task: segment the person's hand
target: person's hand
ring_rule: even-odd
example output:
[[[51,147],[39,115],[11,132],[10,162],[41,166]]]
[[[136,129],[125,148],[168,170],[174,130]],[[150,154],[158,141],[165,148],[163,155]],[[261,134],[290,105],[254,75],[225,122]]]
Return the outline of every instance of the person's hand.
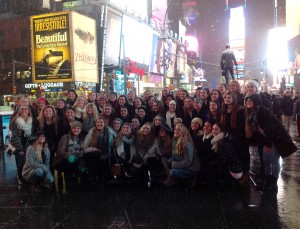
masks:
[[[71,155],[68,159],[69,163],[73,163],[77,160],[76,156]]]
[[[264,146],[263,148],[263,152],[267,153],[271,153],[272,152],[272,148],[268,146]]]

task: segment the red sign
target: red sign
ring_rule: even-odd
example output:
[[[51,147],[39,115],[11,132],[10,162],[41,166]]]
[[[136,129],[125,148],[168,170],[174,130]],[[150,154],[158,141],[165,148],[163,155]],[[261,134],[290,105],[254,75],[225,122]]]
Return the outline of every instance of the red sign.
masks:
[[[135,74],[142,76],[143,76],[145,72],[144,69],[140,68],[136,66],[136,62],[134,61],[132,61],[128,58],[126,58],[127,63],[126,64],[126,74],[128,74],[128,75],[132,73]]]

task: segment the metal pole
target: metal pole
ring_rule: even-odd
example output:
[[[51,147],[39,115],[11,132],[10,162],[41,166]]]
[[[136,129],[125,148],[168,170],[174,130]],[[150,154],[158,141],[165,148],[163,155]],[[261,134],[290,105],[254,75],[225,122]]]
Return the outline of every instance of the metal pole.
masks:
[[[15,67],[15,62],[17,61],[13,60],[13,65],[12,74],[12,78],[13,90],[13,94],[16,94],[15,87],[15,72],[16,74]]]
[[[163,70],[164,68],[163,77],[163,87],[166,87],[166,62],[165,57],[166,59],[165,53],[165,49],[166,31],[165,27],[167,14],[170,6],[173,0],[170,0],[167,6],[167,8],[165,12],[164,18],[162,26],[163,26],[162,30],[163,32],[163,36],[162,40],[163,44],[162,43],[163,47],[162,47],[163,49]]]

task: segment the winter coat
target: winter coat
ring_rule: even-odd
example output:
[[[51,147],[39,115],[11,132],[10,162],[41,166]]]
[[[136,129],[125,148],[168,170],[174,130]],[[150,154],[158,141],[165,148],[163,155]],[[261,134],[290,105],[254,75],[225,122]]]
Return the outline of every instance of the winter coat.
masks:
[[[200,162],[197,154],[192,143],[190,142],[188,142],[182,154],[178,155],[178,154],[176,151],[176,144],[173,144],[172,155],[172,160],[171,165],[172,169],[179,169],[183,168],[188,169],[195,172],[199,172],[200,170]]]
[[[51,183],[52,181],[53,183],[53,177],[50,170],[50,151],[48,147],[44,147],[43,149],[45,153],[45,161],[43,162],[38,161],[37,156],[36,158],[35,150],[32,144],[27,148],[26,155],[26,161],[22,171],[23,178],[28,181],[31,182],[33,182],[33,176],[32,176],[36,170],[37,169],[39,168],[43,170],[43,171],[46,175],[45,179],[49,179]]]
[[[264,107],[261,107],[258,112],[257,117],[258,126],[263,130],[263,134],[259,134],[259,137],[255,138],[262,144],[259,145],[265,145],[269,147],[272,147],[272,143],[274,143],[275,147],[276,147],[279,154],[282,158],[284,158],[295,152],[297,148],[293,142],[289,134],[286,130],[281,122],[274,116],[270,110]]]
[[[281,104],[280,102],[281,108],[282,112],[283,110],[283,115],[290,116],[294,115],[293,114],[293,102],[292,98],[291,98],[287,96],[283,96],[282,100],[281,98]]]

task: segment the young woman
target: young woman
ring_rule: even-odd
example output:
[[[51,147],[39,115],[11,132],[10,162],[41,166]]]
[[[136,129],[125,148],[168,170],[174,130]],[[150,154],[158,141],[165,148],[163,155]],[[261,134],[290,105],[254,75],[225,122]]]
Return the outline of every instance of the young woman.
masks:
[[[243,170],[243,182],[246,186],[248,183],[248,174],[250,167],[250,160],[249,151],[247,143],[245,136],[245,112],[244,108],[239,105],[237,99],[236,93],[228,91],[224,97],[224,101],[222,105],[220,122],[231,136],[231,140],[236,152],[239,159],[242,164]]]
[[[69,89],[67,92],[67,97],[66,102],[69,106],[73,106],[76,101],[77,97],[78,97],[76,91],[73,89]]]
[[[37,120],[36,128],[36,132],[39,131],[44,131],[47,140],[47,144],[50,151],[50,168],[53,175],[53,171],[54,173],[53,162],[54,156],[56,152],[57,146],[59,140],[57,135],[58,127],[56,115],[54,107],[50,105],[48,105],[43,108]]]
[[[33,183],[34,187],[34,191],[39,192],[41,187],[41,186],[50,189],[54,181],[53,175],[50,170],[50,151],[46,143],[46,135],[44,131],[39,131],[35,137],[36,138],[30,139],[34,142],[27,148],[26,155],[26,161],[22,171],[23,178],[29,183]]]
[[[241,88],[239,82],[235,80],[232,80],[229,84],[228,89],[231,93],[232,92],[236,93],[237,97],[238,104],[243,106],[244,104],[244,98],[241,92]]]
[[[118,100],[117,94],[115,92],[111,92],[108,99],[108,103],[111,105],[113,109],[116,109],[117,103],[118,103],[117,98]]]
[[[83,146],[83,138],[81,134],[82,128],[82,123],[78,121],[71,122],[71,129],[69,133],[62,136],[59,142],[55,161],[54,166],[55,169],[60,172],[64,172],[67,188],[71,188],[75,186],[77,179],[80,175],[80,171],[86,170],[84,165],[83,154],[84,153]]]
[[[89,103],[85,106],[84,110],[83,119],[83,131],[82,129],[84,136],[89,132],[90,128],[91,130],[94,126],[95,122],[99,116],[98,110],[95,104],[91,103]]]
[[[49,105],[49,103],[46,98],[42,97],[38,97],[40,98],[37,98],[36,103],[35,110],[34,108],[35,116],[36,117],[38,117],[40,113],[46,105]]]
[[[135,136],[141,125],[140,121],[138,117],[133,117],[135,118],[132,118],[131,122],[132,132],[134,135]]]
[[[214,152],[216,156],[212,165],[212,173],[215,174],[215,178],[219,178],[221,182],[226,181],[230,181],[231,177],[237,180],[241,178],[243,173],[242,170],[242,166],[236,154],[236,152],[231,142],[231,138],[224,127],[218,122],[213,125],[212,129],[213,139],[211,140],[212,148],[211,148]]]
[[[105,119],[106,125],[111,126],[113,121],[117,116],[111,104],[108,103],[104,105],[103,112],[103,116]]]
[[[10,129],[12,134],[11,139],[11,144],[15,149],[14,153],[15,155],[16,164],[17,168],[17,173],[19,180],[20,185],[21,184],[25,182],[22,176],[22,171],[25,161],[25,155],[26,149],[28,145],[28,141],[30,137],[33,133],[34,128],[33,125],[33,119],[31,115],[31,113],[29,109],[29,106],[24,105],[20,105],[18,109],[18,111],[15,117],[11,119],[10,125]]]
[[[64,119],[59,122],[58,129],[58,139],[61,139],[62,136],[70,132],[71,128],[71,124],[76,121],[80,121],[75,115],[75,111],[73,107],[67,107],[65,112]]]
[[[202,139],[203,145],[203,150],[199,152],[199,157],[201,164],[200,176],[199,176],[201,181],[208,182],[212,179],[210,171],[211,170],[211,166],[216,157],[216,156],[215,152],[211,149],[212,147],[211,140],[213,139],[212,126],[213,126],[211,123],[207,122],[205,122],[203,128],[203,132],[204,134]]]
[[[132,114],[134,111],[133,106],[129,104],[125,95],[120,95],[117,101],[117,106],[116,104],[115,110],[118,116],[119,115],[121,114],[121,107],[125,107],[123,106],[127,107],[129,113]]]
[[[185,102],[184,100],[183,115],[183,122],[187,128],[188,127],[191,125],[192,115],[192,111],[194,110],[193,103],[193,98],[191,97],[186,97]]]
[[[221,113],[221,104],[220,104],[216,101],[210,101],[209,104],[208,121],[212,123],[215,123],[220,121]]]
[[[141,170],[143,164],[143,160],[139,155],[136,150],[135,143],[135,138],[132,132],[132,128],[130,123],[124,123],[121,128],[117,136],[114,141],[114,144],[112,156],[112,170],[114,174],[115,178],[124,176],[129,177],[136,177],[143,172]]]
[[[170,128],[174,129],[174,119],[177,117],[176,112],[176,104],[175,100],[173,100],[169,102],[169,108],[166,113],[166,123]]]
[[[159,149],[161,153],[161,157],[162,163],[164,167],[167,178],[164,182],[164,185],[168,186],[172,181],[170,177],[170,172],[168,162],[169,160],[172,156],[172,148],[173,136],[173,132],[171,128],[166,124],[163,124],[159,126],[158,135],[157,133],[158,145]]]
[[[120,113],[119,117],[122,121],[123,122],[130,122],[131,118],[131,113],[129,113],[128,107],[124,106],[120,108]]]
[[[189,130],[189,132],[195,145],[195,148],[198,154],[199,155],[203,150],[203,144],[202,140],[204,132],[203,134],[203,131],[202,127],[203,125],[203,121],[199,118],[196,118],[192,119]]]
[[[172,154],[170,174],[171,178],[179,178],[183,179],[187,181],[191,187],[195,186],[198,173],[200,169],[200,163],[190,135],[187,128],[182,124],[176,124],[174,131],[174,137],[173,141]]]
[[[74,103],[73,107],[75,111],[75,115],[78,120],[82,122],[83,118],[85,104],[86,104],[85,99],[83,96],[79,96],[76,98],[76,102]]]
[[[280,121],[272,114],[270,110],[262,105],[261,97],[257,94],[253,94],[245,98],[246,112],[246,118],[245,133],[250,145],[263,146],[263,156],[265,177],[264,190],[267,191],[273,191],[277,192],[277,182],[280,171],[279,154],[284,158],[285,157],[296,151],[297,148],[294,144],[289,135],[285,129]]]
[[[221,104],[223,103],[223,97],[221,93],[216,89],[213,89],[210,94],[210,100],[212,101],[216,101]]]
[[[148,122],[143,124],[141,128],[138,131],[136,137],[136,146],[137,152],[139,155],[143,160],[144,167],[148,174],[148,175],[147,179],[151,186],[151,178],[155,178],[151,175],[154,175],[156,171],[158,171],[163,168],[161,161],[159,148],[158,147],[158,143],[156,138],[155,137],[154,129],[152,128],[151,123],[148,123]]]
[[[153,125],[154,127],[158,127],[162,124],[165,123],[164,117],[161,115],[159,114],[155,116],[153,120]]]
[[[94,128],[89,131],[84,140],[84,156],[86,160],[89,171],[98,178],[98,181],[103,178],[105,182],[109,178],[110,172],[109,170],[110,166],[109,162],[111,157],[111,150],[113,145],[113,141],[116,136],[116,134],[114,130],[106,125],[104,117],[100,117],[96,120]]]
[[[67,106],[67,105],[64,99],[58,99],[56,103],[56,107],[55,107],[58,123],[60,123],[64,118],[65,113]]]
[[[100,113],[101,111],[100,107],[98,103],[97,97],[97,93],[95,91],[91,91],[88,95],[87,102],[90,103],[94,104],[96,107],[98,112]]]
[[[121,129],[123,123],[122,119],[118,118],[115,118],[113,121],[112,126],[113,130],[117,133],[119,133],[119,132]]]
[[[202,109],[203,101],[201,98],[195,97],[193,100],[193,107],[194,109],[192,111],[192,118],[196,118],[196,117],[200,118],[203,122],[207,121],[207,113],[204,112],[204,109]]]

